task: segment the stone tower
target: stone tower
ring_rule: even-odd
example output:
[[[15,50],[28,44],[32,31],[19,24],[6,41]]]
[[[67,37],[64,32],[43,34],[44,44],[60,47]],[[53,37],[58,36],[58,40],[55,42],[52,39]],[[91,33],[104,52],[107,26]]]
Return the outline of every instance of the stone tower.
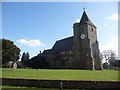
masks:
[[[73,66],[72,66],[73,68],[84,69],[90,70],[99,69],[97,70],[102,69],[101,65],[101,61],[99,55],[99,49],[98,44],[96,31],[96,27],[90,20],[87,15],[85,11],[84,11],[80,21],[79,23],[74,23],[73,28],[74,32],[73,45]]]

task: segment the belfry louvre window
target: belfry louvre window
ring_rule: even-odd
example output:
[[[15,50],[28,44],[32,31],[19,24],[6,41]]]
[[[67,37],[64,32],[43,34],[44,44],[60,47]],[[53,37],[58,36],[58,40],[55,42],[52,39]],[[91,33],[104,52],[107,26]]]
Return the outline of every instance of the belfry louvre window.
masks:
[[[93,28],[91,28],[92,33],[93,32]]]

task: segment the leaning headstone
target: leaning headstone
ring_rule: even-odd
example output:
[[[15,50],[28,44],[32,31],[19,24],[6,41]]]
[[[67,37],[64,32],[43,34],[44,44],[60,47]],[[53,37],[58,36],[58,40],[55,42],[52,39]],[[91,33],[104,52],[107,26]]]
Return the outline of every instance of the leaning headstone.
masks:
[[[13,63],[13,70],[17,69],[17,63]]]

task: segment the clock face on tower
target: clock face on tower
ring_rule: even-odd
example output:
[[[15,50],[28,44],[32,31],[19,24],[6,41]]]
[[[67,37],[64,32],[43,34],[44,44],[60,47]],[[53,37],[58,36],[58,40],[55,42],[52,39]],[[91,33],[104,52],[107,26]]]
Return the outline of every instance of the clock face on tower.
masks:
[[[85,34],[81,34],[80,38],[83,39],[85,38]]]

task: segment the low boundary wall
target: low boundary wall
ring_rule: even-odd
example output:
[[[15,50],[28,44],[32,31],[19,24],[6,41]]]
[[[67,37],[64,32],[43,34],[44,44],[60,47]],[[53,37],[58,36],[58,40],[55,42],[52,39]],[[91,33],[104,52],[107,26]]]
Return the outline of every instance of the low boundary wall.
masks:
[[[6,78],[2,78],[2,85],[18,86],[34,87],[49,88],[59,88],[74,89],[79,89],[83,88],[85,89],[100,88],[98,89],[103,88],[120,88],[120,82],[118,81],[87,81],[83,80],[85,81],[81,80],[47,80],[31,79],[22,79]]]

